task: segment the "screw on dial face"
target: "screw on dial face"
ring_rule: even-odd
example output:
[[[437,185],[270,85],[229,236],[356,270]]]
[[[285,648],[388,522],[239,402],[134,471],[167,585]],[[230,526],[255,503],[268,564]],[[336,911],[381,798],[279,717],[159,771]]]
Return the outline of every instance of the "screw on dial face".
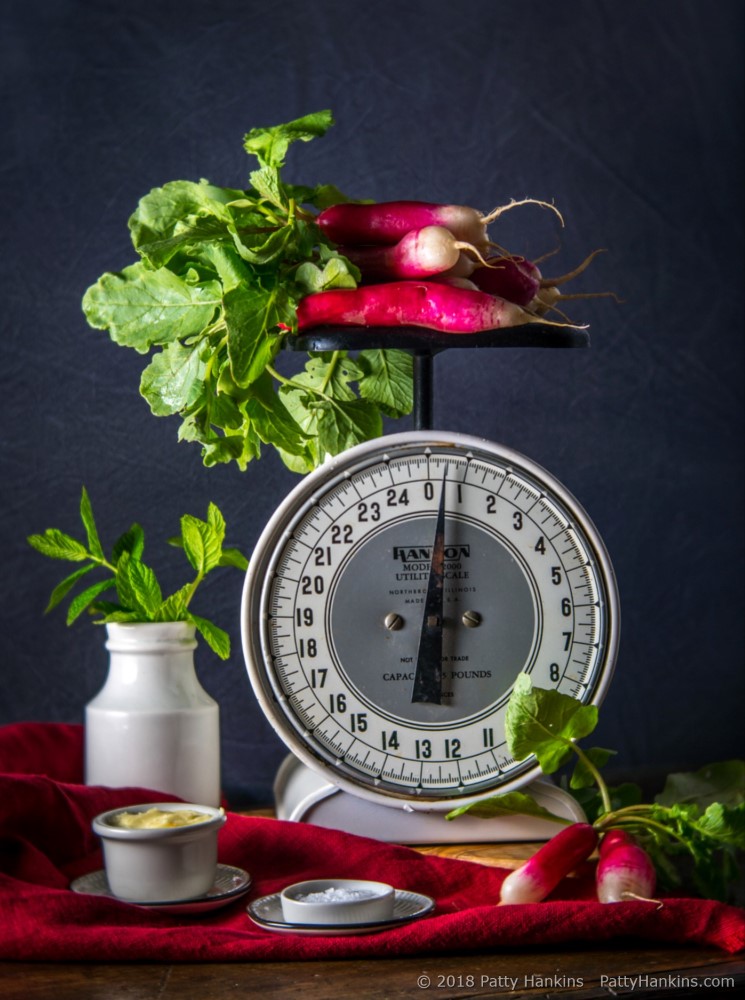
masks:
[[[382,803],[401,798],[415,807],[435,808],[519,786],[537,774],[536,760],[517,761],[511,756],[505,733],[505,710],[517,674],[528,672],[536,686],[558,690],[584,702],[600,701],[610,680],[618,645],[618,600],[612,568],[598,533],[576,500],[544,469],[508,448],[457,433],[416,431],[387,437],[352,449],[310,474],[289,494],[263,532],[252,556],[244,590],[242,630],[249,677],[262,708],[280,737],[305,764],[320,771],[334,785]]]

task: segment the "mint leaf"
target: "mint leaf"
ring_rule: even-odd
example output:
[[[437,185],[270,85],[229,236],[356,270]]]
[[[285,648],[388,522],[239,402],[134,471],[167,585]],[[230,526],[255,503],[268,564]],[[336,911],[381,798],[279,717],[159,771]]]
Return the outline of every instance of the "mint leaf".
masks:
[[[45,612],[46,613],[57,607],[70,591],[78,580],[95,568],[95,564],[91,562],[70,574],[55,587],[50,596]]]
[[[497,795],[459,807],[446,814],[446,819],[450,820],[467,813],[480,818],[492,818],[513,815],[527,815],[563,824],[571,822],[550,812],[540,805],[532,796],[523,792],[516,791]]]
[[[82,489],[80,505],[80,514],[87,536],[88,548],[92,555],[99,559],[103,559],[104,555],[99,538],[89,496],[84,486]]]
[[[248,569],[249,563],[248,559],[237,548],[231,547],[223,548],[219,563],[220,566],[231,566],[244,571]]]
[[[227,633],[209,621],[205,619],[190,613],[187,619],[192,622],[210,647],[221,659],[226,660],[230,654],[230,640]]]
[[[164,600],[154,614],[153,621],[163,622],[182,621],[188,617],[187,609],[189,600],[193,592],[193,588],[191,584],[187,584]]]
[[[142,527],[135,523],[124,533],[118,538],[114,544],[112,552],[112,562],[116,565],[123,554],[126,553],[134,558],[139,559],[144,549],[144,533]]]
[[[44,555],[54,558],[86,562],[66,577],[53,590],[46,611],[53,609],[67,596],[78,581],[95,568],[102,569],[111,575],[85,589],[71,600],[67,613],[67,624],[73,624],[85,610],[98,614],[98,623],[119,622],[136,622],[193,621],[215,652],[225,659],[229,653],[230,644],[227,634],[207,620],[189,615],[188,606],[204,576],[219,566],[233,566],[245,571],[249,562],[237,548],[223,548],[227,524],[217,504],[209,502],[205,522],[190,515],[183,515],[181,538],[169,540],[184,549],[198,576],[164,600],[155,572],[140,559],[145,545],[142,527],[136,523],[115,542],[111,563],[105,561],[89,497],[84,487],[81,496],[81,516],[87,531],[91,553],[79,542],[57,529],[49,529],[42,535],[29,535],[29,543]],[[113,587],[119,602],[100,599],[100,595]]]
[[[42,554],[51,558],[76,562],[85,560],[89,558],[89,553],[84,545],[67,534],[57,529],[49,528],[42,534],[35,534],[28,536],[27,541],[33,548]]]
[[[207,523],[191,515],[184,515],[181,519],[181,525],[183,545],[186,556],[193,567],[198,573],[205,574],[214,568],[219,564],[224,533],[224,521],[221,532],[215,525]]]
[[[130,347],[141,353],[146,353],[151,346],[163,344],[202,332],[212,319],[221,302],[221,290],[218,282],[212,281],[194,285],[183,280],[166,268],[152,270],[142,263],[136,263],[117,273],[106,273],[84,294],[83,307],[88,323],[95,328],[108,330],[113,342]]]
[[[568,760],[572,753],[571,742],[591,734],[597,723],[598,711],[595,705],[583,705],[578,700],[554,690],[547,690],[533,687],[530,676],[522,673],[517,678],[507,707],[505,725],[508,747],[517,761],[534,754],[537,758],[541,768],[547,774],[553,773]]]
[[[68,626],[72,624],[95,600],[100,594],[107,590],[112,588],[114,582],[110,579],[98,582],[76,596],[69,605],[66,620]]]
[[[136,612],[142,616],[140,620],[150,621],[162,602],[162,594],[154,572],[138,559],[125,552],[118,561],[116,571],[116,588],[122,605],[127,609]]]

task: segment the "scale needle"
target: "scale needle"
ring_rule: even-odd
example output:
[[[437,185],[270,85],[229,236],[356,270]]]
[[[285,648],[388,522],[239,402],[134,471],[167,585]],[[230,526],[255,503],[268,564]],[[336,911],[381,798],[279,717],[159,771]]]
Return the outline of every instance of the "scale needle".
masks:
[[[442,698],[443,591],[444,583],[444,548],[446,466],[444,471],[438,509],[435,534],[432,546],[431,563],[420,635],[412,697],[412,702],[436,704],[441,704]]]

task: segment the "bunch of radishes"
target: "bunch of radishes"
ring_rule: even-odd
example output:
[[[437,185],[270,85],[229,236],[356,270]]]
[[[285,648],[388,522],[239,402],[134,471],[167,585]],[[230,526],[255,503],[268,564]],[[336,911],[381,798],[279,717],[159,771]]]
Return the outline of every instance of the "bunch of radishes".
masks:
[[[587,823],[574,823],[561,831],[543,845],[526,863],[506,877],[501,887],[500,903],[507,904],[538,902],[546,898],[561,880],[589,858],[597,846],[599,837],[595,827]],[[649,856],[625,830],[611,828],[601,836],[596,874],[597,899],[604,904],[636,899],[650,901],[656,885],[655,869]]]
[[[325,237],[360,270],[362,282],[356,289],[336,288],[310,294],[300,301],[297,314],[299,332],[318,325],[417,326],[452,333],[474,333],[538,321],[562,297],[557,287],[582,272],[595,254],[592,254],[573,272],[554,279],[545,279],[536,263],[498,248],[488,239],[487,226],[507,210],[532,203],[558,212],[552,205],[532,199],[512,202],[485,215],[470,207],[415,201],[399,201],[373,204],[343,203],[328,207],[315,220]],[[573,324],[553,321],[553,326]]]

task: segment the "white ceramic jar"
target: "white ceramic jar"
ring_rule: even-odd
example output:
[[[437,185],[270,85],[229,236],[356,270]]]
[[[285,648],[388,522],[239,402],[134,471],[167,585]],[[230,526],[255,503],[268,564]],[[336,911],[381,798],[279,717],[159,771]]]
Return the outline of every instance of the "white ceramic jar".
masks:
[[[105,685],[85,710],[85,780],[88,785],[149,788],[189,801],[217,807],[220,803],[219,707],[201,685],[194,668],[195,626],[185,622],[113,624],[107,624],[109,669]]]

